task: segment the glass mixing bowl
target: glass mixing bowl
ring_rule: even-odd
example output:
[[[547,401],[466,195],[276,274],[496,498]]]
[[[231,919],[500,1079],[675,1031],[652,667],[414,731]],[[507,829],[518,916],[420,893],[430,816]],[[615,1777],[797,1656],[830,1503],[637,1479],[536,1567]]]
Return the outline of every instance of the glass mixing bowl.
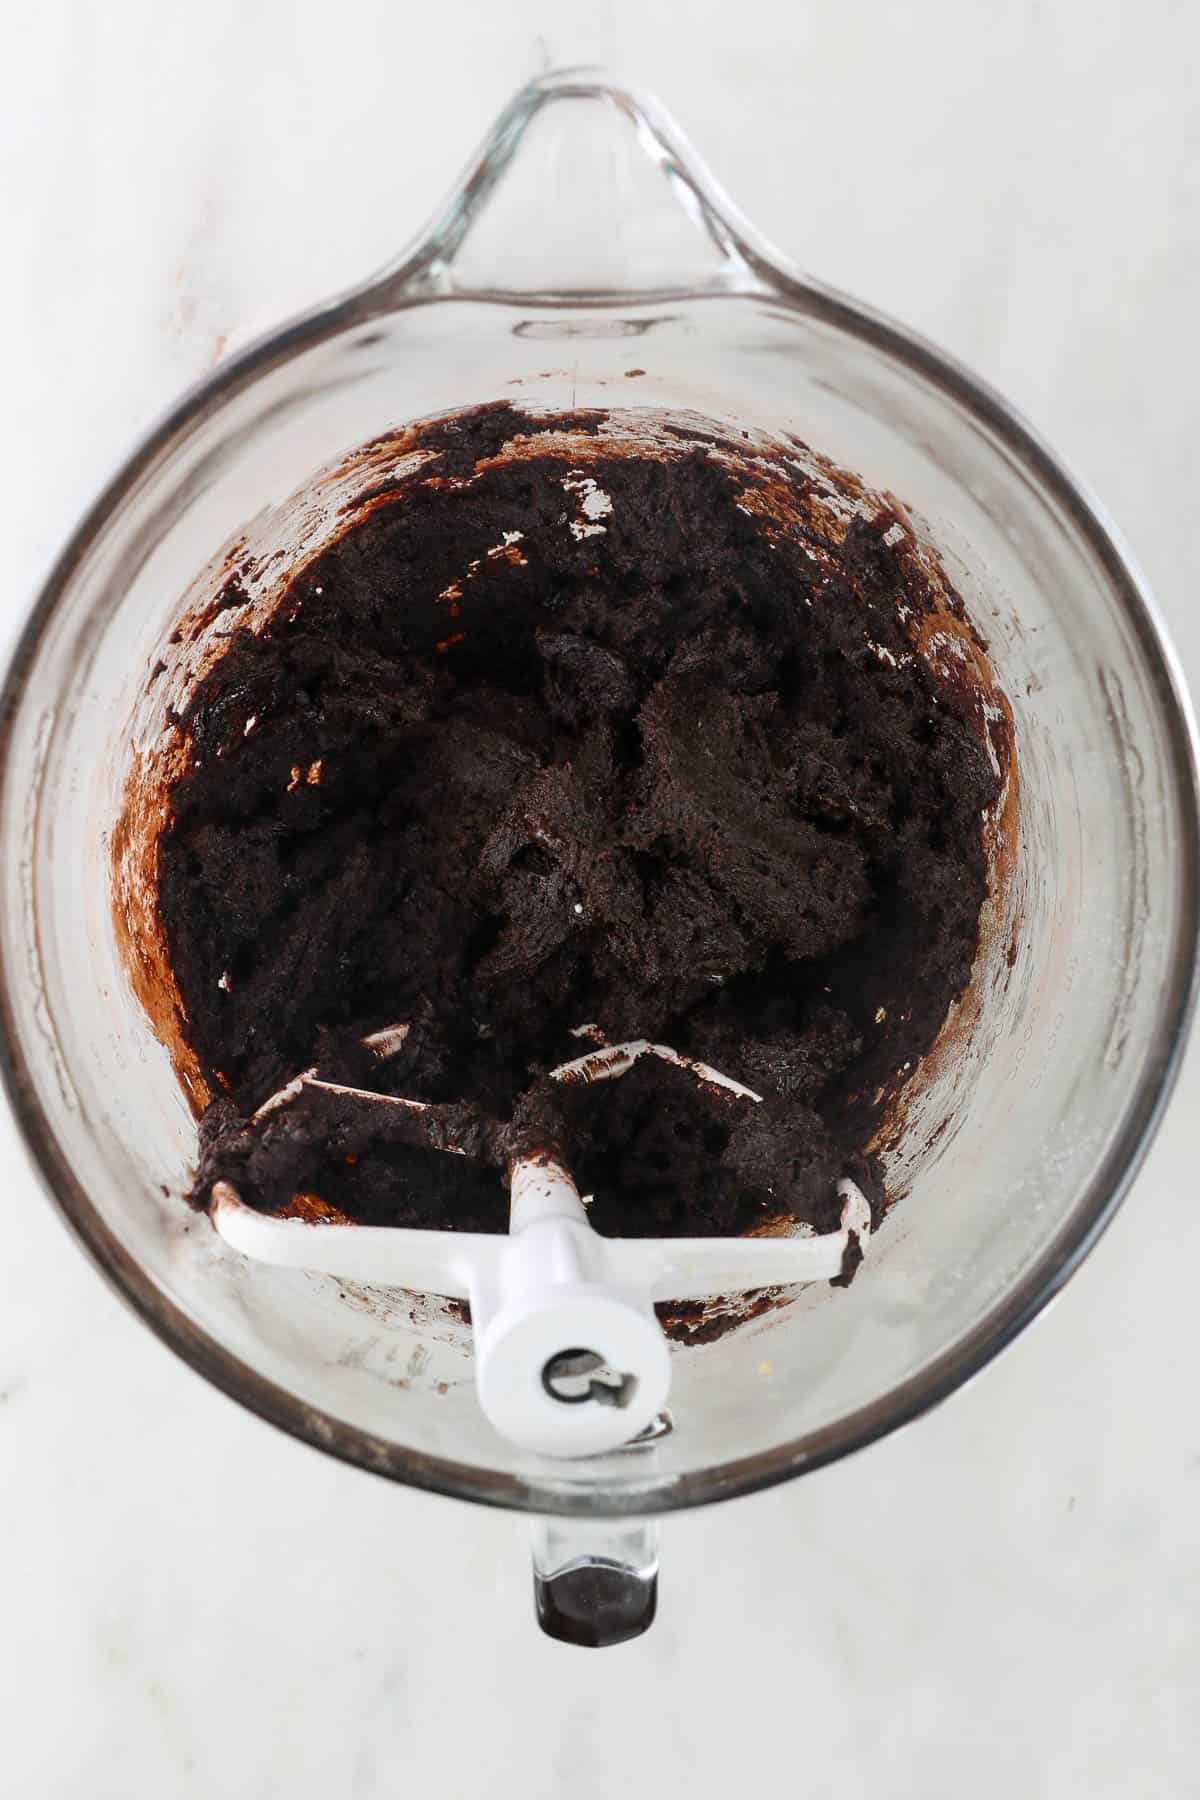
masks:
[[[383,273],[231,359],[183,399],[131,458],[82,522],[37,601],[6,680],[0,746],[0,1041],[11,1100],[49,1189],[86,1248],[147,1323],[200,1372],[266,1419],[350,1462],[428,1490],[536,1513],[540,1606],[549,1629],[590,1642],[631,1634],[653,1613],[653,1515],[741,1494],[814,1468],[874,1440],[952,1391],[1026,1325],[1079,1263],[1112,1215],[1144,1154],[1177,1068],[1192,996],[1197,928],[1197,802],[1189,712],[1147,594],[1107,523],[1049,452],[994,394],[908,333],[784,266],[726,204],[659,108],[584,72],[541,79],[516,96],[428,235]],[[886,1155],[895,1205],[850,1289],[809,1288],[713,1342],[677,1350],[670,1418],[636,1446],[582,1463],[555,1462],[506,1445],[478,1411],[465,1332],[432,1302],[242,1262],[183,1203],[195,1146],[194,1120],[168,1055],[130,990],[111,904],[108,862],[133,746],[152,726],[146,679],[189,600],[212,578],[214,550],[236,536],[293,554],[330,527],[322,510],[290,501],[321,468],[410,419],[503,397],[539,407],[671,407],[801,438],[901,499],[934,544],[984,636],[1016,730],[1015,854],[990,906],[973,983],[916,1078]]]

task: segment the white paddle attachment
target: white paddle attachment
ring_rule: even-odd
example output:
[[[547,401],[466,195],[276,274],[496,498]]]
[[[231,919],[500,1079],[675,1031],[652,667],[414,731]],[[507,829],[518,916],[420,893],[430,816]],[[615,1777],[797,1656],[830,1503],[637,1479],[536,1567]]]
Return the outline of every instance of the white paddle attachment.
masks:
[[[511,1172],[509,1235],[369,1226],[263,1215],[246,1205],[226,1181],[213,1185],[211,1218],[229,1247],[256,1261],[467,1300],[471,1308],[478,1396],[485,1415],[504,1437],[526,1449],[564,1458],[594,1455],[625,1445],[651,1425],[666,1403],[670,1382],[669,1350],[654,1311],[655,1301],[690,1299],[831,1279],[841,1273],[853,1234],[864,1248],[872,1228],[869,1205],[854,1181],[838,1181],[842,1226],[833,1233],[754,1238],[605,1238],[593,1230],[571,1173],[549,1149],[515,1161]],[[761,1097],[717,1071],[662,1046],[638,1040],[597,1049],[552,1071],[554,1080],[588,1083],[620,1077],[647,1054],[689,1070],[696,1079],[756,1101]],[[256,1119],[295,1101],[306,1085],[416,1112],[425,1104],[322,1082],[308,1071],[260,1106]],[[394,1048],[400,1028],[376,1036]]]

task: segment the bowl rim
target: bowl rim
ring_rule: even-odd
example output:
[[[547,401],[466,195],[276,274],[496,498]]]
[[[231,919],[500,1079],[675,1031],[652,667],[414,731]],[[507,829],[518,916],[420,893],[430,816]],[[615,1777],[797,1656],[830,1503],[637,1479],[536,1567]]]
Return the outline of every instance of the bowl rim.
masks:
[[[739,248],[746,278],[720,288],[721,297],[766,300],[849,333],[958,405],[993,435],[1083,538],[1113,590],[1161,706],[1183,835],[1178,871],[1180,902],[1158,1029],[1142,1052],[1142,1069],[1116,1138],[1060,1231],[1028,1270],[963,1337],[897,1386],[837,1420],[788,1442],[695,1472],[639,1479],[629,1468],[617,1489],[571,1478],[570,1468],[531,1479],[427,1454],[346,1424],[268,1380],[201,1329],[157,1287],[95,1210],[54,1137],[22,1055],[12,994],[23,973],[8,966],[0,942],[0,1074],[35,1167],[60,1214],[101,1272],[149,1328],[199,1374],[261,1418],[338,1459],[428,1492],[538,1514],[625,1516],[667,1513],[760,1490],[864,1448],[926,1412],[978,1373],[1038,1315],[1089,1254],[1114,1216],[1144,1160],[1178,1075],[1196,1000],[1200,925],[1200,789],[1195,726],[1184,683],[1155,602],[1105,512],[1014,408],[965,368],[889,318],[795,272],[772,256],[719,197],[712,200]],[[197,426],[270,370],[367,320],[420,304],[514,296],[437,292],[409,279],[397,285],[395,266],[377,280],[313,309],[244,349],[186,392],[128,457],[77,526],[44,582],[17,641],[0,693],[0,796],[7,781],[14,729],[37,655],[65,593],[113,516]],[[585,91],[614,94],[647,114],[660,140],[679,148],[653,104],[595,83]],[[586,294],[588,309],[662,297],[615,292]],[[583,295],[522,295],[526,307],[578,305]],[[553,94],[553,82],[543,78],[523,94]],[[677,299],[706,297],[692,289],[672,293]],[[705,186],[692,157],[690,181]]]

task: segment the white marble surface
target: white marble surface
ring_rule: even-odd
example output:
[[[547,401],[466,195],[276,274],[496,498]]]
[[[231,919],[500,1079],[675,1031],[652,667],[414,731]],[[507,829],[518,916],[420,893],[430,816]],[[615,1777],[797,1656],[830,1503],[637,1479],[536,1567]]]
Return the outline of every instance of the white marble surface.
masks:
[[[161,1800],[165,1796],[375,1800],[400,1791],[605,1800],[616,1791],[712,1794],[771,1778],[802,1794],[1107,1800],[1195,1793],[1200,1765],[1200,1430],[1195,1411],[1197,1210],[1192,1128],[1200,1081],[1197,1058],[1126,1211],[1047,1319],[936,1416],[850,1463],[757,1499],[669,1523],[661,1623],[641,1643],[590,1659],[542,1641],[531,1624],[521,1522],[392,1489],[279,1437],[218,1395],[153,1342],[88,1268],[41,1198],[7,1117],[0,1120],[6,1238],[0,1280],[0,1791],[23,1800]],[[441,2],[424,17],[368,0],[209,0],[202,6],[46,0],[6,15],[0,473],[6,550],[0,633],[6,639],[79,508],[156,410],[231,344],[382,260],[422,218],[511,87],[547,62],[601,54],[663,95],[758,224],[799,260],[942,340],[1016,399],[1105,497],[1157,587],[1194,685],[1200,677],[1196,320],[1200,315],[1200,153],[1194,87],[1198,15],[1176,0],[803,5],[700,0],[674,5]]]

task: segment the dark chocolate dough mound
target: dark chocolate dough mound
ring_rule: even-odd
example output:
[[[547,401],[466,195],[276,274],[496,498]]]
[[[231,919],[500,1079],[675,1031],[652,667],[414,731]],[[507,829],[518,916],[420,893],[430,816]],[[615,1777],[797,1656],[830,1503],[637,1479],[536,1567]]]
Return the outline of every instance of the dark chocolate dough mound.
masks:
[[[852,1173],[881,1205],[877,1165],[862,1153],[885,1097],[928,1047],[971,970],[987,873],[980,819],[998,791],[975,698],[932,672],[913,646],[933,603],[916,559],[896,554],[896,514],[853,518],[840,542],[800,522],[774,527],[742,503],[737,469],[701,442],[662,457],[595,440],[585,462],[536,437],[547,425],[497,406],[419,429],[414,440],[437,455],[366,508],[341,539],[296,576],[262,632],[236,631],[180,721],[191,750],[159,848],[159,903],[192,1045],[218,1099],[202,1122],[198,1204],[222,1176],[267,1211],[305,1193],[355,1220],[505,1229],[505,1156],[540,1134],[557,1140],[605,1233],[740,1232],[788,1211],[824,1230],[837,1223],[836,1177]],[[332,1080],[458,1108],[475,1157],[444,1156],[370,1109],[311,1096],[253,1126],[249,1115],[282,1084],[313,1064]],[[666,1064],[644,1060],[622,1080],[564,1092],[542,1077],[586,1047],[571,1031],[587,1023],[615,1040],[641,1035],[697,1055],[761,1093],[763,1104],[713,1093]],[[380,1062],[358,1040],[396,1021],[412,1022],[404,1047]],[[520,457],[495,454],[522,433]],[[594,434],[599,414],[569,422]]]

